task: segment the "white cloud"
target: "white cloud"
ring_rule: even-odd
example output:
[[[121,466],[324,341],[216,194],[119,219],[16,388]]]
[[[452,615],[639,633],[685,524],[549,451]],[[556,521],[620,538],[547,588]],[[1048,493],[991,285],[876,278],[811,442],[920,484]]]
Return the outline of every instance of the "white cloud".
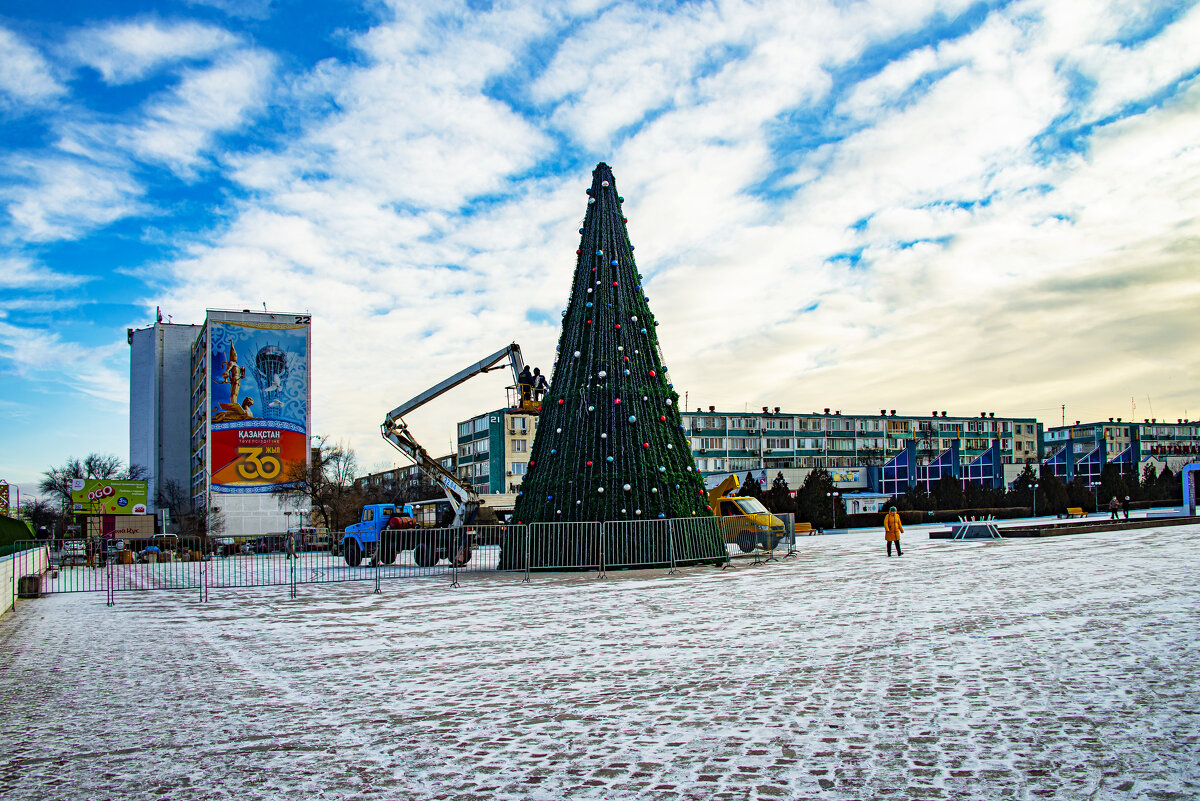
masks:
[[[68,377],[73,390],[94,397],[117,403],[128,402],[127,350],[124,341],[98,347],[87,347],[63,340],[59,334],[15,325],[0,320],[0,355],[21,379],[38,382],[57,383]]]
[[[39,159],[13,160],[9,167],[10,174],[22,181],[0,189],[0,199],[7,201],[7,210],[12,224],[20,236],[36,241],[78,237],[86,231],[147,210],[140,199],[143,189],[125,170],[66,157],[48,156]]]
[[[0,52],[3,56],[0,60],[0,108],[6,103],[21,105],[42,105],[65,94],[65,87],[55,78],[49,65],[41,53],[25,42],[10,30],[0,27]]]
[[[209,67],[185,71],[179,85],[166,95],[155,100],[144,110],[144,119],[119,131],[119,136],[134,157],[144,161],[161,161],[185,177],[198,167],[204,153],[211,150],[217,134],[239,129],[261,108],[266,98],[273,72],[274,58],[259,51],[236,51]]]
[[[1196,87],[1147,113],[1089,132],[1079,153],[1045,151],[1042,136],[1073,115],[1084,118],[1154,91],[1188,69],[1178,34],[1191,16],[1143,44],[1110,53],[1131,67],[1124,73],[1103,70],[1101,50],[1132,16],[1122,5],[1101,8],[1072,27],[1053,3],[1027,2],[991,11],[983,23],[955,38],[918,47],[853,87],[838,83],[870,65],[894,37],[915,43],[924,24],[960,13],[966,3],[803,5],[724,1],[663,13],[616,4],[538,12],[521,3],[484,12],[432,3],[396,3],[396,17],[352,41],[356,60],[323,62],[304,74],[275,76],[272,57],[226,44],[118,122],[76,121],[56,128],[77,158],[28,157],[8,209],[28,238],[67,236],[141,209],[131,164],[166,165],[185,181],[210,162],[236,187],[208,229],[167,234],[184,253],[138,274],[177,320],[200,320],[206,307],[260,307],[313,313],[316,431],[352,443],[366,465],[397,460],[377,436],[378,421],[398,403],[515,338],[532,362],[548,370],[572,273],[591,157],[610,162],[616,173],[672,377],[694,406],[930,410],[1029,414],[1087,397],[1105,417],[1130,391],[1166,386],[1180,399],[1199,386],[1193,253],[1200,199]],[[446,396],[416,417],[413,427],[433,452],[446,451],[454,422],[502,404],[504,378],[490,375]],[[288,109],[286,139],[261,138],[243,151],[221,153],[221,133],[244,130],[267,103]],[[1079,108],[1070,92],[1068,67],[1096,76],[1092,105]],[[857,269],[835,256],[860,252]],[[23,263],[13,275],[37,275],[38,267]]]
[[[83,276],[62,274],[23,257],[0,257],[0,289],[37,290],[52,290],[76,286],[88,280]]]
[[[74,37],[67,49],[74,59],[96,69],[107,84],[124,84],[140,80],[169,65],[212,56],[235,46],[239,38],[220,28],[192,22],[169,24],[154,19],[133,22],[114,23],[82,31]]]

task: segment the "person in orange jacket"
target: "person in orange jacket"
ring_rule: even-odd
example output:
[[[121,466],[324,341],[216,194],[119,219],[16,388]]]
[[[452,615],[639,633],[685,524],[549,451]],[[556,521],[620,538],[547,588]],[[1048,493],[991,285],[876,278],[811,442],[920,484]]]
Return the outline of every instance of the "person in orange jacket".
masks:
[[[900,516],[895,507],[890,507],[889,511],[885,517],[884,523],[885,533],[885,539],[887,547],[887,556],[891,557],[892,544],[895,543],[897,556],[902,555],[900,544],[900,533],[904,531]]]

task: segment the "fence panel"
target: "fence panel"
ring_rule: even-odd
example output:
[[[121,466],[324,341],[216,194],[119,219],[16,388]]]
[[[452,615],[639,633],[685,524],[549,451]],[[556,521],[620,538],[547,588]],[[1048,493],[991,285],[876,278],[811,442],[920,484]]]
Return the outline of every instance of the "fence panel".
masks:
[[[610,521],[603,524],[604,557],[603,569],[642,568],[674,568],[675,564],[670,524],[667,519]]]
[[[769,552],[774,550],[787,535],[787,526],[778,520],[766,521],[763,513],[756,515],[737,515],[723,516],[718,519],[722,530],[724,540],[732,552],[734,547],[742,553],[751,553],[758,549]],[[774,518],[782,518],[780,514]]]
[[[713,517],[676,518],[670,521],[672,542],[674,549],[676,564],[680,566],[707,562],[715,563],[728,561],[729,557],[725,543],[720,519]]]
[[[201,588],[204,553],[204,542],[198,538],[178,538],[173,536],[157,538],[140,550],[126,548],[103,553],[104,571],[112,592],[120,592],[165,589],[197,589]]]
[[[597,522],[576,522],[572,523],[537,523],[524,526],[510,526],[501,549],[500,570],[601,570],[603,554],[602,524]]]

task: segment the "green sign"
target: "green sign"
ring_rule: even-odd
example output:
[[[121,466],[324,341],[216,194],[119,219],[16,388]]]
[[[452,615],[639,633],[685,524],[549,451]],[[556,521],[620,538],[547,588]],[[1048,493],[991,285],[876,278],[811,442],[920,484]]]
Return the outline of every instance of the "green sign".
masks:
[[[147,482],[100,479],[72,479],[72,506],[75,513],[90,514],[141,515],[147,514]]]

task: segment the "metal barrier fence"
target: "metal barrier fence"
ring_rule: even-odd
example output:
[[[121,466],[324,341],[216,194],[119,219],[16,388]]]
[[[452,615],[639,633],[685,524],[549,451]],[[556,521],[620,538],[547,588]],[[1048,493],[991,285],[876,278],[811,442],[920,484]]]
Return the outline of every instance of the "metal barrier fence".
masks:
[[[251,550],[250,546],[213,546],[200,539],[156,538],[153,545],[122,547],[97,541],[19,542],[13,555],[15,576],[40,575],[39,594],[104,592],[110,606],[118,593],[159,590],[194,590],[204,602],[210,589],[288,585],[293,598],[299,585],[339,582],[372,582],[378,592],[383,581],[432,576],[447,577],[455,587],[463,574],[504,572],[529,574],[534,571],[591,571],[603,576],[609,570],[636,568],[670,569],[697,564],[726,565],[738,551],[770,560],[781,543],[789,543],[789,555],[796,550],[792,515],[775,515],[782,523],[756,529],[753,518],[714,517],[595,523],[541,523],[409,530],[364,549],[348,545],[332,550],[291,550],[286,542],[274,544],[274,549]]]

